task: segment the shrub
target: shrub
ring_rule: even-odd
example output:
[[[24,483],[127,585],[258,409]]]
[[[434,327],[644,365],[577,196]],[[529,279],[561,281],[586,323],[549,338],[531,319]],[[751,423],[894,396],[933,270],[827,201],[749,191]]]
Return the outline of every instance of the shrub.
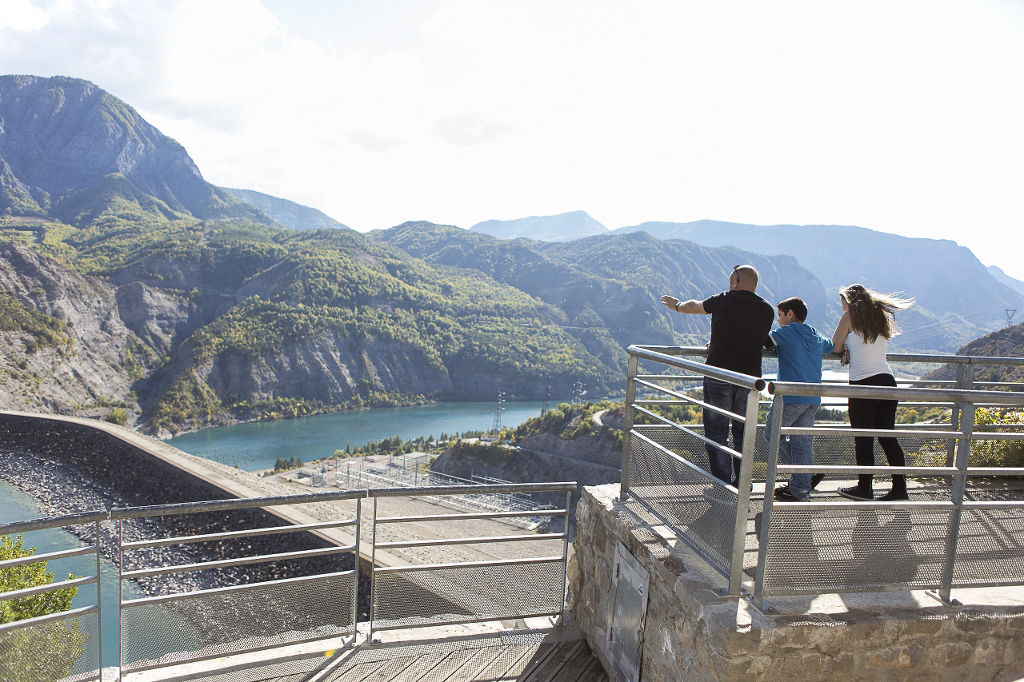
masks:
[[[971,443],[970,466],[987,467],[1024,467],[1024,440],[976,440]],[[977,408],[975,414],[975,432],[994,431],[1004,431],[996,427],[1003,425],[1024,425],[1024,411],[1013,411],[988,408]]]
[[[5,638],[4,647],[0,653],[0,679],[7,680],[42,679],[57,679],[67,676],[83,652],[88,636],[80,631],[77,618],[47,622],[41,625],[11,631]],[[69,610],[78,587],[71,587],[20,599],[0,601],[0,625]],[[46,570],[47,562],[40,561],[0,569],[0,592],[53,584],[54,574]],[[16,539],[4,535],[0,540],[0,561],[30,556],[35,553],[35,548],[24,549],[22,535]]]

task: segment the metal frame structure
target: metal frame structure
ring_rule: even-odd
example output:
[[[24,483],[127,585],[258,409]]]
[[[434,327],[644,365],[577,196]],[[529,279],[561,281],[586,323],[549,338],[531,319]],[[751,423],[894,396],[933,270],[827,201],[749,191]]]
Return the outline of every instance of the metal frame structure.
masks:
[[[1024,501],[981,502],[964,499],[971,476],[1024,476],[1024,469],[970,467],[971,443],[980,440],[1024,440],[1024,430],[978,431],[973,427],[976,406],[1024,407],[1024,385],[1007,382],[974,382],[974,366],[985,364],[1024,366],[1024,359],[1007,358],[889,354],[889,362],[956,363],[957,381],[900,380],[899,388],[823,383],[770,382],[714,368],[683,356],[706,356],[705,348],[630,346],[623,455],[622,497],[637,500],[658,516],[729,581],[722,595],[743,596],[745,572],[753,572],[753,602],[764,609],[764,595],[916,589],[932,589],[944,603],[952,603],[951,588],[1024,583]],[[766,424],[767,453],[755,453],[756,427],[744,436],[742,452],[718,446],[741,461],[738,490],[719,481],[703,466],[702,446],[710,442],[697,427],[678,424],[653,411],[656,405],[685,405],[714,410],[746,425],[757,424],[758,391],[765,388],[783,403],[787,396],[819,396],[825,403],[854,398],[892,399],[909,406],[942,406],[952,409],[950,424],[899,425],[897,430],[852,429],[847,425],[798,428]],[[831,440],[858,437],[896,437],[945,442],[945,466],[854,466],[847,462],[799,466],[778,463],[779,438],[794,435],[820,436]],[[786,478],[793,473],[825,473],[832,477],[865,473],[927,477],[949,481],[948,496],[941,501],[913,499],[897,502],[846,501],[778,502],[769,493],[778,477]],[[671,386],[699,380],[706,376],[751,389],[745,415],[729,414]],[[698,518],[678,511],[683,505],[700,506],[700,498],[691,494],[694,488],[719,501]],[[856,533],[870,535],[871,543],[886,548],[869,557]],[[847,556],[856,556],[859,569],[835,572]],[[662,373],[641,373],[640,362],[655,365]],[[972,529],[964,535],[964,515],[971,516]],[[903,568],[902,574],[886,566],[886,560]],[[754,486],[754,468],[765,487]],[[984,563],[989,574],[970,568]],[[729,557],[723,557],[725,544],[732,548]],[[829,573],[819,580],[801,578]],[[732,527],[731,537],[725,537],[724,527]],[[711,525],[705,516],[718,516]]]
[[[365,630],[369,639],[382,630],[548,616],[565,617],[569,518],[575,482],[364,489],[258,498],[234,499],[124,508],[0,525],[1,535],[94,522],[97,542],[86,546],[0,562],[0,568],[88,554],[96,555],[96,575],[29,589],[0,594],[0,602],[80,585],[97,584],[97,597],[95,605],[0,626],[0,656],[4,634],[57,619],[70,619],[94,613],[97,619],[98,668],[75,679],[99,679],[103,664],[99,621],[102,611],[99,592],[101,520],[117,522],[115,555],[118,572],[118,618],[121,625],[118,659],[121,674],[142,672],[342,637],[343,648],[355,645],[358,631]],[[277,640],[261,631],[267,642],[254,642],[244,637],[227,645],[195,651],[182,651],[153,660],[125,661],[124,638],[134,625],[125,623],[125,610],[156,605],[173,606],[190,600],[231,599],[262,589],[298,589],[315,582],[351,581],[352,596],[346,632],[326,634],[321,630],[304,634],[288,630]],[[297,524],[125,540],[125,522],[163,517],[254,510],[353,499],[357,507],[353,518]],[[338,554],[353,555],[353,569],[128,599],[122,591],[126,581],[284,561],[318,558]],[[233,541],[298,532],[319,534],[331,528],[354,527],[354,542],[338,546],[126,569],[125,554],[169,547]],[[439,574],[442,583],[462,583],[465,594],[445,594],[440,603],[459,602],[459,611],[402,623],[375,621],[379,578],[429,573]],[[410,516],[377,517],[378,498],[519,495],[530,493],[565,493],[565,507],[526,510],[461,512]],[[561,517],[565,523],[562,532],[377,542],[377,525],[486,519],[513,521],[536,516]],[[480,561],[377,567],[376,550],[500,543],[518,543],[540,540],[561,540],[561,555]],[[509,581],[533,578],[530,569],[544,565],[558,574],[548,591],[551,599],[544,601],[544,591],[532,586],[543,604],[536,608],[510,608],[508,596],[520,593]],[[371,592],[369,620],[359,620],[359,576],[370,578]],[[464,572],[499,571],[489,584],[497,593],[487,593],[467,582]],[[362,531],[362,502],[372,497],[369,546]],[[368,568],[360,568],[360,559],[369,557]],[[502,608],[485,608],[493,602]]]

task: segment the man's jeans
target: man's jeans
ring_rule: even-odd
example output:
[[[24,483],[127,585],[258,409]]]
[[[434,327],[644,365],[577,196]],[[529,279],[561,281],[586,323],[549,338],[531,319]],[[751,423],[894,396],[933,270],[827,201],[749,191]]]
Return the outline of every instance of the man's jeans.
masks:
[[[790,436],[780,435],[779,454],[779,464],[809,465],[813,464],[812,436]],[[783,403],[781,427],[813,427],[818,405],[803,403]],[[808,473],[791,474],[789,486],[791,495],[800,500],[805,500],[810,496],[812,474]],[[767,415],[765,437],[767,437],[770,430],[776,405],[774,401]]]
[[[703,385],[704,401],[709,404],[741,415],[745,414],[749,390],[724,382],[705,377]],[[737,451],[742,451],[744,426],[743,421],[731,420],[726,416],[705,408],[703,412],[703,422],[706,437],[716,443],[727,446],[730,425],[731,421],[733,440],[733,448]],[[724,482],[733,484],[739,479],[740,460],[734,458],[728,453],[712,445],[705,444],[710,464],[711,473]]]

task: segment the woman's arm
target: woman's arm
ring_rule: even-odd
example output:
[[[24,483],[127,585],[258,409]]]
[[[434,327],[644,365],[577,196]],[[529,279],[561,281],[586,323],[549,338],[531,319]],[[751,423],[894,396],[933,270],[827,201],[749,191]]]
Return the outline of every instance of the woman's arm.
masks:
[[[845,347],[845,341],[851,330],[850,315],[848,311],[843,313],[832,336],[833,350],[834,353],[842,353]]]

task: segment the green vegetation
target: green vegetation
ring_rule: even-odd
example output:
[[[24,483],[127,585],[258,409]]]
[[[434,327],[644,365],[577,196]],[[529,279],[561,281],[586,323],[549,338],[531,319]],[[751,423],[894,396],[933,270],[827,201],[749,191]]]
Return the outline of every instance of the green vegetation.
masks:
[[[32,337],[26,342],[26,350],[31,354],[44,347],[54,347],[64,355],[69,354],[73,347],[73,341],[68,332],[68,325],[63,321],[22,304],[17,298],[5,291],[0,291],[0,331],[20,331]]]
[[[289,470],[299,468],[303,466],[303,462],[301,458],[292,456],[286,459],[280,457],[276,459],[274,470],[275,473]]]
[[[542,433],[550,433],[569,441],[580,436],[597,432],[603,429],[595,424],[594,416],[597,412],[608,410],[622,412],[623,404],[610,401],[601,401],[578,404],[560,403],[540,416],[528,419],[515,429],[514,435],[517,442],[527,436]],[[621,432],[618,437],[621,442]]]
[[[1024,467],[1024,443],[1020,440],[976,440],[971,443],[970,466],[985,467],[1007,467],[1011,468]],[[986,408],[977,408],[975,414],[975,432],[996,431],[1006,431],[999,426],[1014,426],[1018,429],[1024,428],[1024,412]],[[1017,430],[1018,435],[1022,432]]]
[[[487,465],[496,465],[517,455],[517,450],[500,445],[459,440],[448,451],[453,458],[471,457]]]
[[[55,621],[15,630],[5,635],[4,645],[0,651],[0,680],[39,679],[58,679],[68,675],[83,652],[88,636],[80,631],[77,619]],[[0,624],[5,624],[69,610],[78,587],[72,587],[18,599],[0,601]],[[47,562],[39,561],[0,569],[0,593],[53,584],[54,574],[46,570]],[[25,548],[23,537],[1,536],[0,541],[0,561],[32,556],[36,548]]]
[[[492,399],[492,385],[483,386],[475,377],[492,375],[507,393],[526,397],[547,384],[565,391],[578,380],[593,391],[607,392],[620,382],[619,347],[599,328],[580,333],[562,327],[569,321],[560,309],[517,288],[463,268],[427,263],[349,230],[288,231],[240,219],[199,220],[139,191],[126,179],[114,173],[97,186],[63,198],[47,218],[9,218],[0,220],[0,240],[20,242],[83,274],[140,282],[200,309],[224,308],[224,312],[200,327],[182,344],[185,352],[163,360],[133,336],[121,357],[132,378],[145,380],[148,371],[160,363],[174,363],[162,374],[156,399],[144,405],[143,422],[174,432],[217,424],[233,419],[273,419],[309,415],[338,409],[401,405],[439,399]],[[354,375],[352,396],[329,404],[296,395],[221,395],[211,385],[209,373],[225,362],[241,373],[274,364],[280,356],[311,348],[336,349]],[[31,350],[48,344],[70,348],[71,339],[63,323],[14,304],[6,296],[0,329],[18,329],[32,334]],[[439,388],[426,394],[401,390],[401,382],[411,371]],[[389,365],[386,382],[376,379],[382,350]],[[598,326],[601,320],[590,311],[588,321]],[[226,298],[236,298],[235,305],[222,306]]]
[[[110,414],[104,419],[107,421],[122,426],[126,426],[128,419],[128,412],[122,408],[115,407],[111,409]]]

